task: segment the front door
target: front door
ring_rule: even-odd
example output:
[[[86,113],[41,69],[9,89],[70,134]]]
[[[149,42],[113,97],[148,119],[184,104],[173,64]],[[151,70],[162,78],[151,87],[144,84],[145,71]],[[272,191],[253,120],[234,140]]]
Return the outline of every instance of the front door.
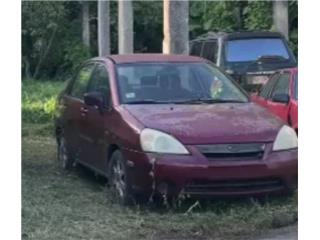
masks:
[[[276,83],[273,89],[267,102],[267,108],[273,113],[279,117],[284,121],[286,122],[288,121],[289,111],[289,103],[285,103],[275,102],[271,99],[277,94],[285,94],[289,95],[290,78],[290,74],[288,72],[284,72],[283,74],[282,72]]]
[[[82,130],[81,131],[84,135],[82,139],[83,148],[86,148],[84,157],[87,164],[94,168],[98,171],[104,171],[106,168],[107,151],[109,143],[108,138],[108,134],[105,132],[108,128],[107,123],[111,116],[110,107],[110,98],[109,75],[106,66],[102,63],[96,63],[96,66],[91,77],[91,79],[88,85],[87,92],[98,92],[102,94],[104,101],[102,109],[99,109],[95,106],[86,106],[86,113],[81,126]]]
[[[89,63],[81,67],[66,94],[63,98],[61,104],[64,109],[64,118],[65,124],[64,133],[65,137],[69,150],[71,150],[74,156],[79,160],[81,156],[81,152],[82,150],[80,146],[81,138],[82,135],[80,126],[83,120],[83,109],[85,105],[83,101],[83,95],[89,82],[91,74],[95,64]]]
[[[254,100],[261,106],[268,108],[268,100],[276,82],[279,77],[279,74],[277,73],[272,76],[271,77],[269,81],[264,85],[258,95],[253,97]]]

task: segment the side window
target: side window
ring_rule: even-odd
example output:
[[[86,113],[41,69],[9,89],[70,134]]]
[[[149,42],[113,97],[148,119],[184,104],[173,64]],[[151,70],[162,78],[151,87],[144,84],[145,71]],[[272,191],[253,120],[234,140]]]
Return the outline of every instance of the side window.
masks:
[[[209,60],[214,63],[216,62],[217,50],[217,42],[212,40],[210,41],[205,42],[203,48],[203,52],[202,57],[203,57]]]
[[[284,73],[282,74],[281,74],[276,84],[270,97],[271,99],[274,95],[279,94],[289,94],[289,83],[290,77],[289,73]]]
[[[190,55],[199,56],[201,56],[201,53],[203,42],[194,42],[191,47]]]
[[[275,83],[279,76],[278,72],[277,74],[273,75],[262,89],[260,93],[259,92],[259,96],[266,99],[268,98],[270,93],[272,90]]]
[[[98,92],[102,94],[105,100],[109,99],[110,93],[109,80],[109,76],[107,71],[104,65],[100,64],[99,63],[92,74],[91,80],[88,86],[88,92]]]
[[[86,91],[90,78],[92,72],[94,67],[94,64],[89,64],[87,65],[86,65],[80,69],[73,84],[71,88],[70,95],[77,98],[82,99],[83,99],[83,96]]]
[[[294,87],[293,91],[294,91],[293,95],[295,100],[298,100],[298,75],[297,72],[294,76]]]

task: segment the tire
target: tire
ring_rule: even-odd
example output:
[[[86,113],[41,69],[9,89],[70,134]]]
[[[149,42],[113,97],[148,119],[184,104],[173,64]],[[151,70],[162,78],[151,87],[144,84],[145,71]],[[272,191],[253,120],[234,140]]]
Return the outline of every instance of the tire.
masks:
[[[135,200],[130,183],[128,180],[127,168],[126,163],[121,152],[119,150],[115,150],[112,155],[110,160],[109,169],[109,182],[111,193],[112,200],[113,200],[121,205],[127,206],[129,205],[133,205],[135,202]]]
[[[65,139],[62,135],[59,139],[58,144],[58,157],[57,155],[58,161],[59,167],[60,167],[65,170],[70,170],[73,164],[73,162],[71,158],[69,153],[68,152]]]

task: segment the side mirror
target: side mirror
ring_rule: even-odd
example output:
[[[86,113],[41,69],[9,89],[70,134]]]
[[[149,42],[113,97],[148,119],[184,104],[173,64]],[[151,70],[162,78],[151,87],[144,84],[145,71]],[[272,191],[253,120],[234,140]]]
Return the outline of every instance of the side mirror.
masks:
[[[104,99],[103,95],[99,92],[89,92],[84,94],[84,103],[89,106],[97,107],[102,114],[105,103],[104,105]]]
[[[275,94],[272,98],[272,101],[275,102],[288,104],[290,100],[290,98],[288,94],[280,93],[279,94]]]

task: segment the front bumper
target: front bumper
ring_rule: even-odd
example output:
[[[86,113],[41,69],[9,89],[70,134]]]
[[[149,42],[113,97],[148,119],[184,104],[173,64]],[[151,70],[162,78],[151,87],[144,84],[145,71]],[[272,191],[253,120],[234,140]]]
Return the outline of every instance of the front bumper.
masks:
[[[192,155],[163,155],[140,153],[142,152],[125,151],[125,157],[131,161],[129,175],[133,188],[139,191],[148,194],[154,191],[171,195],[175,195],[182,193],[190,195],[229,196],[252,195],[257,195],[269,193],[283,192],[297,188],[297,176],[298,170],[297,149],[277,152],[267,151],[262,159],[246,161],[237,161],[209,160],[200,153],[195,148],[188,146],[191,151]]]

